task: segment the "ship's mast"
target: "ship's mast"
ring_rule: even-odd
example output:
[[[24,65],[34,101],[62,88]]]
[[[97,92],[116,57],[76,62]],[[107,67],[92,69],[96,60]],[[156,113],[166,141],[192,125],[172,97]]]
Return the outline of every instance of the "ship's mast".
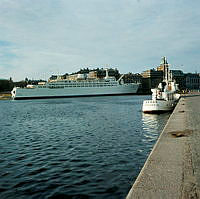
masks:
[[[167,61],[167,58],[164,56],[162,59],[161,65],[162,63],[163,67],[163,80],[167,83],[169,80],[169,65]]]

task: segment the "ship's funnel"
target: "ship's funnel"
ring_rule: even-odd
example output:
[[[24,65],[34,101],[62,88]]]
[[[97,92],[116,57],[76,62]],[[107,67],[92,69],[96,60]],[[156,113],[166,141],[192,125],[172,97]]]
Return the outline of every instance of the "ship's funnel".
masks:
[[[105,79],[108,79],[109,77],[108,73],[108,69],[107,68],[105,69],[106,73]]]

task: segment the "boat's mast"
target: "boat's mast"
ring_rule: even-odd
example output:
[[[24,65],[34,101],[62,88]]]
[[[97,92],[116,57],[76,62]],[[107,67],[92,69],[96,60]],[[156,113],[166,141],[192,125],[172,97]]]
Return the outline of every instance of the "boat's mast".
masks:
[[[169,80],[169,65],[168,65],[166,57],[163,57],[164,73],[163,76],[165,82],[167,83]]]

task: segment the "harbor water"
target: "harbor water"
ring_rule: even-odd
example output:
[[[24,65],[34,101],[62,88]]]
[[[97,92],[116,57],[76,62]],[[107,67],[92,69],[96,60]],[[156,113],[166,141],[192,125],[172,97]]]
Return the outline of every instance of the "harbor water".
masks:
[[[39,100],[26,100],[18,101],[8,100],[0,101],[0,199],[54,199],[58,198],[77,199],[121,199],[125,198],[141,169],[144,163],[169,117],[169,114],[154,115],[142,114],[141,109],[143,100],[151,98],[148,96],[138,96],[114,96],[82,98],[49,99]]]

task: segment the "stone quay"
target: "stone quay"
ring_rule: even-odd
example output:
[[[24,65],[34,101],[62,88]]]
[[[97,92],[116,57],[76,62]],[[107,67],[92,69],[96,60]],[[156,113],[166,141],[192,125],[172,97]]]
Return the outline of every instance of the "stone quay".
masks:
[[[184,95],[182,96],[170,117],[166,125],[158,139],[154,147],[135,182],[127,195],[126,199],[195,199],[200,198],[200,93]]]

